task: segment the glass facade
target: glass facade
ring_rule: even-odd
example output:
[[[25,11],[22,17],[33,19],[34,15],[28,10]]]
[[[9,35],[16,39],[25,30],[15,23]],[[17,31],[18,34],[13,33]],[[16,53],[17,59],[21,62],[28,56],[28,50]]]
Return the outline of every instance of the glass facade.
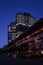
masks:
[[[11,22],[10,25],[8,26],[8,43],[9,43],[9,40],[13,41],[12,40],[15,40],[17,36],[20,36],[23,32],[27,31],[31,25],[29,24],[30,21],[32,23],[33,21],[32,20],[34,20],[34,22],[37,22],[35,21],[36,19],[33,17],[31,16],[31,14],[28,14],[28,13],[19,13],[16,15],[16,21],[15,22]],[[32,19],[28,17],[32,17]],[[33,23],[33,24],[35,24]],[[35,19],[35,20],[34,19]]]
[[[25,13],[18,13],[16,16],[16,22],[18,23],[22,23],[26,25],[33,25],[36,21],[35,17],[31,16],[31,14]]]
[[[16,23],[12,22],[8,27],[8,43],[9,43],[14,40],[15,40],[16,36]]]
[[[26,31],[30,28],[28,26],[18,25],[16,28],[17,32],[17,36],[20,36],[22,34],[24,34],[22,33]]]
[[[29,25],[29,16],[24,16],[25,24],[28,25]]]
[[[22,31],[23,32],[28,30],[30,28],[28,26],[18,25],[16,28],[17,31]]]
[[[15,40],[16,35],[17,34],[13,32],[12,31],[11,40]]]

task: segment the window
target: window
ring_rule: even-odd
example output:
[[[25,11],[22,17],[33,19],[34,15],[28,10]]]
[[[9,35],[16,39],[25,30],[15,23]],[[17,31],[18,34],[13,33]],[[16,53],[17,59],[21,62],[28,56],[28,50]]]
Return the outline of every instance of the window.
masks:
[[[28,16],[24,16],[25,24],[29,24],[29,17]]]
[[[12,37],[11,35],[12,40],[15,40],[16,36],[16,33],[12,32]]]
[[[14,24],[11,28],[14,30],[15,28],[16,30],[16,26]]]

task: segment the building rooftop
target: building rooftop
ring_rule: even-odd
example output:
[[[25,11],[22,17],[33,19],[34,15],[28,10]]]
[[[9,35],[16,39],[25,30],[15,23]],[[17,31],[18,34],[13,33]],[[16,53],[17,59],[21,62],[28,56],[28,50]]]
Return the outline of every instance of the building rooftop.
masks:
[[[29,16],[35,18],[37,18],[31,15],[31,14],[26,12],[22,13],[21,13],[20,12],[15,15],[17,16],[19,14],[25,15],[23,16]]]

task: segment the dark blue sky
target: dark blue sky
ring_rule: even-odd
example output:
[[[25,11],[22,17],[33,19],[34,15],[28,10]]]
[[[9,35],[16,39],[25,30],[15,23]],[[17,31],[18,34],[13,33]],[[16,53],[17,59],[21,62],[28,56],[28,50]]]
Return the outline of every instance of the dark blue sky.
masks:
[[[37,20],[41,18],[42,16],[43,18],[43,0],[0,0],[0,47],[2,47],[7,44],[7,29],[8,23],[9,25],[11,21],[15,21],[15,19],[16,13],[21,12],[25,12],[30,13],[35,17],[36,17]]]

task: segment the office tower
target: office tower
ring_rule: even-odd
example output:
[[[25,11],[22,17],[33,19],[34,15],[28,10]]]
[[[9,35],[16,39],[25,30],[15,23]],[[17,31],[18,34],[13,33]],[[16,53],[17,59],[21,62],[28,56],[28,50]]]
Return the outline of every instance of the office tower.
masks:
[[[32,14],[24,13],[18,13],[16,14],[16,18],[17,26],[19,24],[23,25],[27,25],[31,26],[36,22],[36,18],[32,16],[30,15]]]
[[[30,15],[32,14],[24,13],[17,13],[16,16],[16,21],[17,25],[16,23],[17,31],[17,37],[22,34],[22,33],[28,29],[36,22],[36,18],[32,16]]]
[[[36,18],[32,16],[30,15],[32,14],[24,13],[18,13],[16,14],[16,18],[15,22],[10,23],[10,25],[8,25],[8,43],[9,43],[13,40],[14,40],[22,34],[24,33],[22,32],[24,32],[28,29],[36,22]]]
[[[12,22],[12,23],[9,24],[11,25],[8,25],[8,43],[9,43],[16,38],[16,22]]]

